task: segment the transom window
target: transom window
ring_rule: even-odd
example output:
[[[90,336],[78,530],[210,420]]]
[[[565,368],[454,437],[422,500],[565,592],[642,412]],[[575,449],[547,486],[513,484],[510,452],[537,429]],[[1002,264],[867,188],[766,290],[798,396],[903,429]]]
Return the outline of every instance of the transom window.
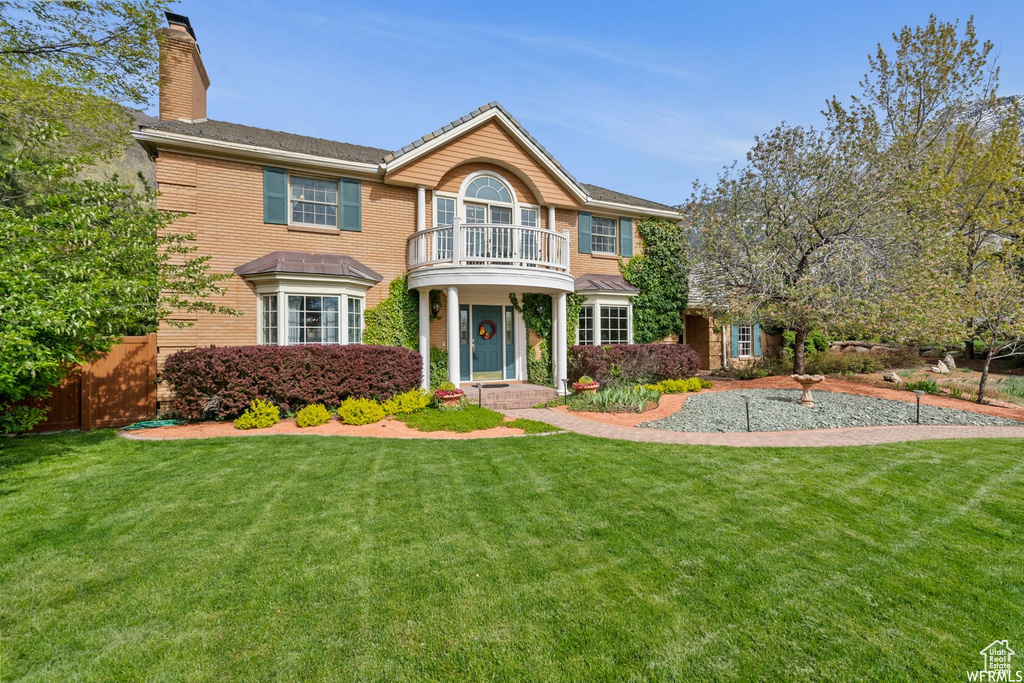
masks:
[[[613,218],[594,216],[592,218],[591,241],[591,253],[617,254],[617,220]]]
[[[293,224],[333,227],[337,227],[338,205],[338,182],[292,176],[290,180],[291,220]]]
[[[594,306],[582,306],[580,309],[578,325],[578,344],[583,345],[594,345]]]
[[[738,326],[738,351],[740,356],[752,356],[753,352],[752,343],[753,339],[752,326]]]
[[[510,191],[505,185],[495,178],[488,176],[480,176],[471,181],[466,189],[465,196],[468,198],[473,198],[485,201],[491,201],[512,204],[512,197]]]
[[[289,295],[287,299],[288,311],[288,344],[336,344],[340,343],[339,322],[339,296],[301,296]]]
[[[629,344],[628,325],[628,306],[600,306],[601,345],[624,344]]]

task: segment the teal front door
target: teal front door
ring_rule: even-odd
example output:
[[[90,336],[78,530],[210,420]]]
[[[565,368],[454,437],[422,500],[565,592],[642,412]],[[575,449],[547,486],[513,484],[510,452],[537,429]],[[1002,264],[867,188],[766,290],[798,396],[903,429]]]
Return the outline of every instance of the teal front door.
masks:
[[[481,306],[473,305],[472,310],[472,337],[473,341],[472,356],[473,380],[498,379],[503,378],[503,343],[502,324],[503,312],[501,306]]]

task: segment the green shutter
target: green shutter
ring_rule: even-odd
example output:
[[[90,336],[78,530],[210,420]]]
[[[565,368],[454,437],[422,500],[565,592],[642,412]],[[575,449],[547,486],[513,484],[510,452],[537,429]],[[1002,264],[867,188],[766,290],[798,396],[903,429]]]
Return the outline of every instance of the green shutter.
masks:
[[[592,233],[592,218],[591,214],[583,212],[578,212],[578,253],[588,254],[592,253],[591,233]]]
[[[340,212],[340,229],[348,231],[361,231],[361,180],[342,178],[339,184]]]
[[[287,182],[287,171],[283,169],[270,167],[263,167],[264,208],[264,222],[270,224],[287,225],[288,221]]]
[[[622,218],[620,221],[620,255],[624,258],[631,258],[633,255],[633,238],[632,233],[633,221],[629,218]]]
[[[738,339],[739,337],[737,325],[730,325],[730,357],[735,359],[739,357],[739,346]]]
[[[762,331],[760,325],[755,324],[752,326],[753,348],[753,357],[762,357]]]

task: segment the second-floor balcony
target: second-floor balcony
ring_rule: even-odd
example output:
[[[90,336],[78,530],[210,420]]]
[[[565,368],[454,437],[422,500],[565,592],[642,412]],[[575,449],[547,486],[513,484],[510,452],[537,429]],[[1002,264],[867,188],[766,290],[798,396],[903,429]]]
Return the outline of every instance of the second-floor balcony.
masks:
[[[502,224],[463,223],[456,218],[454,225],[437,227],[415,232],[408,239],[408,269],[412,279],[421,280],[430,273],[440,276],[441,272],[460,274],[463,278],[470,277],[475,273],[492,278],[496,276],[510,284],[509,278],[518,276],[525,281],[553,280],[555,289],[563,289],[565,281],[571,282],[569,271],[569,231],[557,231],[529,226]],[[434,277],[429,277],[433,284],[440,282]]]

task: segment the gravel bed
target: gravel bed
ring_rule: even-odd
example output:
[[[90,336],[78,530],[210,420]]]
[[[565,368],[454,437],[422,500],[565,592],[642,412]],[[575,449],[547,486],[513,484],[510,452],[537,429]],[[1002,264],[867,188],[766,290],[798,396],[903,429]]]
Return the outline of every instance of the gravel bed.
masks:
[[[753,389],[746,392],[726,391],[700,394],[689,397],[680,411],[667,417],[641,423],[639,427],[685,432],[746,432],[745,406],[741,393],[751,394],[750,411],[751,431],[782,431],[867,426],[891,426],[915,424],[917,406],[913,403],[819,390],[813,391],[815,407],[799,406],[800,389]],[[922,399],[920,424],[967,426],[1021,426],[1023,422],[961,410],[929,406],[927,396]]]

